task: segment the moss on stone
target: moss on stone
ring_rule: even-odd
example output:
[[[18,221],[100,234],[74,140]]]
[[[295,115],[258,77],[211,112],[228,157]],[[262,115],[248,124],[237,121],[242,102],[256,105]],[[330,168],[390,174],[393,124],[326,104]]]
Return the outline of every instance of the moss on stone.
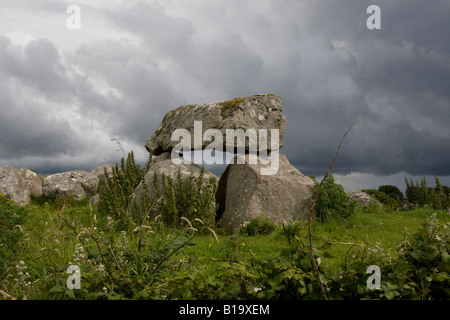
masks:
[[[258,94],[254,96],[277,96],[274,94],[269,93],[271,94]]]
[[[156,136],[159,136],[161,134],[165,127],[165,125],[161,125],[157,130],[155,133]]]
[[[234,110],[234,109],[247,99],[247,97],[240,97],[225,101],[219,103],[221,107],[221,111],[220,113],[223,119],[225,118],[229,115],[230,111]]]
[[[183,109],[192,108],[196,106],[194,105],[182,105],[184,106],[180,106],[175,109],[172,110],[168,112],[168,115],[171,115],[177,112],[182,110]]]

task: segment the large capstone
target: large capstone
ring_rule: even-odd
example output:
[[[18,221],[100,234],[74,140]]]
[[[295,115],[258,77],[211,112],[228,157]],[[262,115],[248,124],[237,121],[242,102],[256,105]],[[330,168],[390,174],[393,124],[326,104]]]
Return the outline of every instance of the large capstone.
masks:
[[[258,151],[278,149],[282,147],[282,141],[286,125],[286,118],[282,113],[282,102],[279,96],[271,94],[264,95],[256,95],[245,98],[236,98],[231,100],[191,105],[182,106],[167,113],[156,132],[148,139],[145,146],[148,151],[154,155],[159,155],[165,152],[171,152],[173,148],[179,144],[181,139],[176,137],[172,141],[172,134],[178,129],[187,131],[191,137],[189,144],[191,150],[203,150],[220,137],[204,135],[206,131],[212,129],[218,130],[222,136],[221,150],[225,151],[229,148],[238,147],[238,140],[233,138],[228,134],[232,139],[227,140],[227,130],[234,130],[237,135],[243,132],[246,136],[244,150],[251,151],[252,146],[248,136],[252,137],[255,132]],[[198,131],[200,121],[202,126]],[[265,141],[264,135],[268,138]],[[259,141],[262,136],[263,140]]]

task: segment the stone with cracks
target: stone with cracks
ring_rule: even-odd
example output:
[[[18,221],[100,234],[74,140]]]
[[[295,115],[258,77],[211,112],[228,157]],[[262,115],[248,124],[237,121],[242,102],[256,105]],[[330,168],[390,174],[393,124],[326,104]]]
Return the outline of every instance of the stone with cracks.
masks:
[[[279,154],[279,168],[276,175],[260,175],[262,163],[258,159],[257,164],[250,164],[246,155],[246,164],[230,164],[220,178],[217,196],[216,198],[219,205],[218,217],[221,225],[231,233],[234,229],[242,227],[251,221],[259,217],[279,225],[291,223],[299,219],[306,219],[309,213],[309,209],[312,204],[314,181],[303,174],[293,166],[289,162],[285,155]]]
[[[43,194],[50,198],[55,198],[72,195],[75,200],[81,200],[85,198],[90,197],[96,194],[98,190],[99,178],[95,175],[83,170],[75,170],[51,175],[44,179],[43,184]]]
[[[7,198],[12,199],[16,204],[24,205],[31,202],[31,195],[37,196],[42,195],[42,181],[35,173],[27,169],[17,169],[10,166],[0,167],[0,194],[3,194]]]
[[[41,196],[43,195],[43,191],[42,187],[43,183],[42,179],[34,172],[28,169],[24,168],[20,169],[16,169],[22,177],[26,182],[28,186],[31,195],[37,197]]]
[[[147,141],[145,146],[148,151],[154,155],[159,155],[165,152],[170,152],[180,141],[171,141],[171,137],[174,130],[179,129],[185,129],[191,134],[191,149],[194,150],[194,121],[202,121],[202,138],[205,131],[209,129],[217,129],[221,131],[223,138],[223,152],[227,147],[225,138],[227,129],[242,129],[245,133],[249,129],[258,130],[263,129],[267,129],[267,150],[271,150],[271,129],[279,129],[279,138],[278,145],[281,149],[283,136],[286,126],[286,117],[281,114],[282,110],[282,102],[279,96],[271,94],[264,95],[256,95],[245,98],[236,98],[231,100],[200,104],[182,106],[167,113],[158,129]],[[201,139],[201,148],[204,149],[212,142]],[[250,149],[246,140],[245,150]],[[259,150],[266,149],[259,146]]]

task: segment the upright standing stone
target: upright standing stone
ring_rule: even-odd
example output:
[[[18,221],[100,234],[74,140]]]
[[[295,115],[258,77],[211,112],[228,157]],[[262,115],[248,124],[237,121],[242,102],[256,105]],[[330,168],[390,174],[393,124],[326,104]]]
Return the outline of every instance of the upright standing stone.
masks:
[[[37,197],[42,196],[43,194],[42,186],[43,182],[41,178],[34,172],[28,169],[24,168],[20,169],[16,169],[25,181],[27,184],[31,195]]]
[[[250,165],[247,154],[245,164],[230,164],[220,178],[217,199],[219,203],[219,211],[218,215],[220,224],[230,232],[261,216],[265,219],[279,225],[291,223],[299,219],[306,218],[309,213],[309,209],[312,204],[314,181],[303,174],[289,163],[285,155],[280,154],[278,172],[273,175],[261,175],[261,161]]]
[[[16,203],[22,205],[28,204],[31,200],[31,194],[30,187],[26,180],[22,176],[18,170],[8,165],[0,168],[0,194],[2,194],[7,198],[12,200]]]

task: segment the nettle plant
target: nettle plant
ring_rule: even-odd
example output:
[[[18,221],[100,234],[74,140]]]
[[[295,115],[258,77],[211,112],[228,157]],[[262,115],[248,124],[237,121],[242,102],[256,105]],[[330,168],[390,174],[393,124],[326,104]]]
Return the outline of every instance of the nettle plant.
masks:
[[[134,159],[134,153],[130,152],[125,160],[122,156],[120,168],[117,164],[113,169],[110,175],[105,168],[104,174],[106,178],[100,181],[99,190],[99,198],[98,211],[101,216],[111,216],[122,220],[125,222],[129,219],[128,210],[130,201],[133,197],[135,189],[144,178],[145,174],[149,170],[151,155],[149,158],[144,168],[141,169]]]
[[[400,258],[399,267],[403,268],[403,275],[399,274],[398,280],[404,279],[404,287],[410,291],[410,296],[414,298],[427,299],[448,299],[450,295],[450,223],[443,224],[438,221],[435,212],[431,217],[426,220],[421,230],[415,234],[411,242],[406,240],[399,247]]]
[[[359,299],[366,298],[384,299],[445,300],[450,297],[450,249],[448,245],[450,241],[450,223],[443,224],[438,221],[435,213],[425,220],[421,229],[412,236],[407,234],[404,241],[398,246],[398,257],[394,259],[391,255],[383,251],[378,243],[374,247],[362,246],[355,249],[345,262],[345,268],[338,278],[333,277],[338,286],[336,291],[345,298],[355,298]],[[365,282],[367,276],[363,273],[367,265],[378,265],[381,270],[381,288],[377,290],[369,290]]]
[[[73,233],[77,240],[73,250],[72,260],[61,267],[60,273],[51,275],[47,282],[54,284],[49,291],[50,297],[56,299],[134,299],[163,298],[158,288],[160,282],[170,275],[178,271],[184,263],[183,259],[178,258],[178,254],[182,254],[184,248],[191,244],[202,221],[196,220],[181,219],[185,224],[178,229],[167,228],[160,222],[147,221],[142,224],[129,223],[127,230],[116,231],[121,221],[110,216],[104,221],[97,221],[95,214],[91,212],[91,220],[88,226],[81,225],[77,220],[69,221],[67,217],[61,217],[66,225]],[[67,271],[69,267],[74,265],[80,269],[80,289],[69,288]]]
[[[329,252],[329,246],[313,247],[314,258],[317,262],[322,283],[329,299],[381,299],[386,300],[403,299],[426,300],[430,299],[445,300],[450,297],[449,256],[450,224],[440,224],[434,215],[425,221],[421,230],[412,236],[408,235],[399,247],[398,257],[393,257],[391,253],[385,251],[379,243],[369,244],[357,240],[347,251],[342,264],[337,270],[328,268],[320,261],[333,256]],[[317,276],[311,263],[307,240],[307,226],[305,222],[299,222],[279,230],[281,236],[286,237],[287,243],[276,257],[267,259],[253,252],[242,252],[240,244],[242,240],[238,233],[226,238],[225,259],[207,258],[208,263],[195,263],[189,264],[162,283],[160,289],[168,299],[267,299],[274,300],[297,299],[322,299]],[[381,272],[380,288],[369,288],[368,266],[378,266]]]
[[[156,174],[153,175],[153,189],[155,193],[153,201],[148,201],[150,209],[148,212],[148,219],[154,219],[160,217],[165,224],[173,227],[177,227],[182,217],[189,219],[199,219],[208,227],[213,227],[215,223],[216,209],[217,209],[215,197],[217,190],[217,185],[213,177],[207,181],[204,181],[205,170],[202,166],[199,176],[195,176],[191,174],[188,179],[183,179],[179,170],[175,179],[169,176],[161,175],[160,177]]]
[[[141,223],[147,220],[161,219],[167,226],[176,227],[180,224],[180,218],[199,219],[208,227],[212,227],[215,223],[216,207],[215,195],[217,190],[216,182],[212,179],[205,181],[205,171],[203,166],[197,177],[192,174],[187,178],[182,178],[179,170],[175,178],[170,176],[154,174],[152,184],[148,186],[145,176],[151,165],[151,155],[143,169],[135,162],[133,151],[125,159],[121,158],[121,166],[116,166],[110,175],[105,171],[106,179],[100,182],[98,211],[100,216],[105,217],[111,216],[119,221],[118,229],[125,228],[130,222]],[[135,189],[142,182],[142,196],[140,200],[135,200]]]

